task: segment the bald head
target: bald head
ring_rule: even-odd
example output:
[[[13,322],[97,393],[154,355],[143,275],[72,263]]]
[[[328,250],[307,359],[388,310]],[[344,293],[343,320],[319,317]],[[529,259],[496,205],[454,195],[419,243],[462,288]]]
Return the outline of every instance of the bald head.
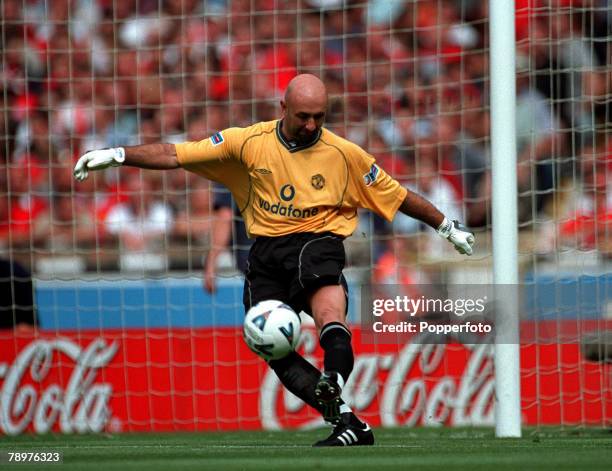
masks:
[[[293,102],[305,100],[309,102],[320,104],[324,102],[325,108],[327,104],[327,91],[323,82],[317,77],[311,74],[300,74],[293,78],[290,82],[286,90],[284,99],[287,104],[293,104]]]
[[[327,91],[323,82],[317,77],[311,74],[302,74],[293,78],[287,87],[284,98],[281,102],[282,117],[283,121],[281,129],[285,137],[303,144],[309,142],[317,136],[323,124],[327,108]]]

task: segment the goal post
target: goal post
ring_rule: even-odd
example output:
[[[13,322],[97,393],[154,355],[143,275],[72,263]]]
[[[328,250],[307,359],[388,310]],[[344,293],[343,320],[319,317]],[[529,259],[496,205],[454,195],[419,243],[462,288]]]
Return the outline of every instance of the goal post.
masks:
[[[489,0],[490,18],[489,30],[490,42],[491,118],[492,198],[492,225],[493,283],[513,291],[517,295],[508,297],[509,302],[500,303],[495,314],[496,337],[494,358],[496,402],[495,407],[495,429],[497,437],[521,437],[519,323],[518,286],[519,282],[518,261],[518,246],[516,129],[515,42],[515,0]]]

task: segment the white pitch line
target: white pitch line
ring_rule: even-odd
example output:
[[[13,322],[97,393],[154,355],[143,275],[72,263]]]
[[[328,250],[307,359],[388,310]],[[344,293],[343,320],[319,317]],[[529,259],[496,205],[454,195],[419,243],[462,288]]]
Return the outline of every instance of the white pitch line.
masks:
[[[312,445],[210,445],[200,448],[194,448],[194,450],[210,448],[254,448],[258,449],[265,448],[312,448]],[[380,445],[376,444],[372,446],[375,448],[423,448],[419,445]],[[349,447],[336,447],[339,448],[351,448]]]
[[[45,448],[64,449],[77,449],[81,450],[86,449],[105,449],[110,447],[127,449],[134,448],[165,448],[169,450],[181,448],[187,448],[194,451],[203,451],[207,449],[259,449],[290,448],[312,448],[312,445],[224,445],[209,445],[195,448],[195,447],[188,445],[122,445],[109,443],[108,445],[53,445]],[[374,448],[423,448],[419,445],[380,445],[376,444]],[[337,447],[340,448],[347,448],[345,447]]]

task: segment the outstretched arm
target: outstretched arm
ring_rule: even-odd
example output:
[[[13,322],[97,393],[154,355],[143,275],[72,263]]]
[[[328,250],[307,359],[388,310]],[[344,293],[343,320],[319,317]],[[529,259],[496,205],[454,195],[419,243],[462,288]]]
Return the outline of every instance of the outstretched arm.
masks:
[[[174,169],[179,167],[175,145],[160,143],[158,144],[151,144],[129,147],[125,147],[125,160],[124,165],[132,166],[149,169]]]
[[[445,219],[445,216],[429,201],[418,194],[407,189],[407,194],[399,209],[399,211],[411,217],[422,221],[437,230]]]
[[[399,211],[411,217],[421,220],[436,230],[439,235],[449,240],[458,252],[463,254],[472,255],[473,251],[472,247],[475,241],[474,234],[457,221],[450,221],[430,202],[421,196],[409,190],[399,209]]]
[[[111,167],[125,165],[148,169],[174,169],[179,167],[175,145],[159,143],[161,144],[150,144],[128,147],[109,148],[99,150],[89,151],[79,158],[73,172],[76,179],[83,182],[88,176],[89,170],[102,170]]]

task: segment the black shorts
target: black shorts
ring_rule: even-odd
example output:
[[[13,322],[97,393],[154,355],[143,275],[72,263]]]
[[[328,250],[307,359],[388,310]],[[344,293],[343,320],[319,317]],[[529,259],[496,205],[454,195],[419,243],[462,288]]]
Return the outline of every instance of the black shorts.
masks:
[[[303,311],[311,315],[308,298],[314,291],[323,286],[334,285],[342,285],[347,297],[347,310],[348,308],[348,286],[342,273],[345,263],[345,253],[342,237],[329,233],[300,233],[277,237],[258,237],[250,250],[245,277],[243,300],[245,311],[262,300],[275,299],[282,301],[289,305],[297,312]]]

